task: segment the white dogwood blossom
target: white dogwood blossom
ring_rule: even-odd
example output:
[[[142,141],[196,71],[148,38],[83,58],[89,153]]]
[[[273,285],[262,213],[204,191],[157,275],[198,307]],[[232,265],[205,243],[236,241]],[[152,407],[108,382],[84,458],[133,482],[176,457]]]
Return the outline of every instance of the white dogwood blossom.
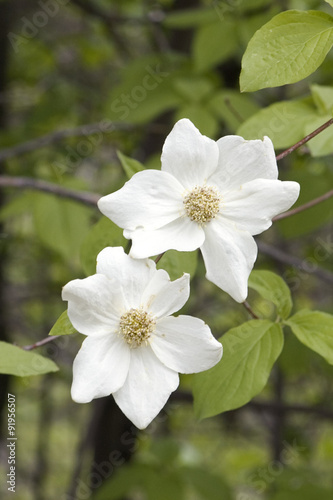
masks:
[[[208,326],[200,319],[185,315],[170,316],[183,306],[189,297],[189,275],[185,274],[172,283],[166,270],[157,270],[154,261],[147,259],[137,260],[125,254],[122,247],[107,247],[98,254],[96,274],[83,279],[74,280],[63,286],[62,299],[68,302],[68,315],[71,322],[78,331],[87,336],[74,361],[71,393],[73,400],[79,403],[86,403],[94,399],[112,394],[116,402],[126,416],[140,429],[145,428],[162,409],[170,395],[179,386],[179,373],[195,373],[209,369],[222,358],[222,345],[213,336]]]
[[[271,226],[273,217],[287,210],[297,200],[299,193],[299,183],[278,180],[278,172],[273,145],[268,136],[261,140],[246,140],[238,136],[225,136],[216,142],[202,135],[188,119],[181,119],[176,124],[164,143],[161,160],[161,170],[145,170],[135,174],[121,189],[100,199],[97,205],[102,212],[124,230],[124,236],[132,241],[130,255],[135,258],[143,258],[159,254],[169,249],[192,251],[200,247],[204,260],[208,279],[232,296],[237,302],[243,302],[247,296],[247,281],[257,256],[257,246],[252,236],[262,232]]]

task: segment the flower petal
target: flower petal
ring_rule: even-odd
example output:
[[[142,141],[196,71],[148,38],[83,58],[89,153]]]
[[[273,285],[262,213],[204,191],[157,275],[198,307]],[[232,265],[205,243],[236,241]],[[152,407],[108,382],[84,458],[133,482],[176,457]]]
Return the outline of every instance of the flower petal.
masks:
[[[123,386],[116,392],[113,395],[116,402],[123,412],[139,429],[143,429],[148,426],[164,406],[170,395],[178,387],[179,381],[179,377],[177,373],[163,365],[154,354],[150,346],[130,350],[131,360],[128,376]]]
[[[81,333],[88,335],[96,335],[108,333],[117,330],[120,316],[115,303],[119,301],[118,297],[119,295],[117,288],[103,275],[96,274],[83,279],[77,279],[70,282],[63,287],[62,294],[62,299],[68,302],[68,316],[74,327]]]
[[[151,280],[148,284],[142,296],[142,303],[143,307],[151,312],[155,317],[160,318],[164,316],[170,315],[182,308],[189,298],[189,286],[190,274],[185,274],[181,277],[171,282],[168,274],[165,270],[161,269],[156,272]]]
[[[118,291],[117,295],[114,299],[117,307],[121,315],[124,310],[133,307],[138,307],[141,302],[141,296],[145,288],[156,272],[156,265],[151,259],[136,260],[125,253],[122,247],[107,247],[100,252],[97,257],[97,273],[107,276],[111,285],[115,287]],[[120,311],[121,303],[124,305]]]
[[[297,199],[299,195],[300,186],[297,182],[261,179],[256,179],[245,184],[237,190],[229,192],[224,196],[223,201],[222,215],[230,220],[234,221],[239,229],[248,231],[253,235],[258,234],[269,228],[272,224],[271,219],[278,214],[282,213],[293,205]]]
[[[219,163],[216,171],[208,181],[215,183],[223,193],[238,188],[245,183],[258,178],[271,179],[277,179],[278,172],[275,154],[273,145],[270,139],[266,137],[262,140],[246,140],[239,136],[225,136],[217,141],[219,149]]]
[[[181,373],[197,373],[209,369],[219,362],[222,356],[222,346],[212,335],[209,327],[200,319],[189,316],[182,315],[177,317],[167,317],[162,319],[157,322],[157,326],[151,342],[151,346],[155,354],[165,365],[174,370]]]
[[[139,227],[147,229],[153,229],[158,228],[172,221],[178,217],[183,213],[183,196],[184,189],[178,181],[173,176],[166,172],[162,172],[158,170],[150,169],[136,173],[120,190],[101,198],[98,202],[98,207],[101,212],[122,228],[133,230]]]
[[[130,255],[137,259],[141,259],[150,256],[159,254],[167,250],[172,249],[180,251],[194,251],[202,245],[205,237],[203,229],[197,223],[192,221],[187,217],[182,217],[158,229],[152,231],[148,230],[124,231],[124,237],[132,239],[132,246],[130,251]]]
[[[72,399],[79,403],[85,403],[89,402],[93,399],[107,396],[121,388],[125,381],[128,373],[130,360],[130,350],[122,338],[111,334],[96,338],[90,337],[85,339],[73,363],[73,381],[71,391]]]
[[[188,189],[192,188],[196,185],[201,185],[213,173],[216,168],[218,160],[218,148],[216,142],[201,134],[189,119],[181,119],[175,125],[166,139],[163,147],[161,159],[162,165],[162,171],[171,173],[184,187]]]
[[[252,269],[257,256],[257,246],[250,233],[244,231],[240,231],[225,219],[217,218],[208,223],[205,228],[206,240],[201,248],[207,272],[206,277],[220,288],[228,293],[238,302],[243,302],[247,296],[247,284],[249,275]]]

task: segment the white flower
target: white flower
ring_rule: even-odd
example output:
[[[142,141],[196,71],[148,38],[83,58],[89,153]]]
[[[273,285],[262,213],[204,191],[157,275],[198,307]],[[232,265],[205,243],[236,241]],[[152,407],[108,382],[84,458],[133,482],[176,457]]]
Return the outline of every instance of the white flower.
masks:
[[[209,369],[222,358],[222,346],[212,335],[208,326],[200,319],[184,315],[176,317],[169,316],[184,305],[189,296],[189,275],[185,274],[171,283],[168,273],[162,269],[157,270],[154,262],[148,259],[136,260],[125,254],[122,247],[108,248],[101,251],[97,258],[97,273],[84,279],[75,279],[63,287],[62,298],[68,302],[68,316],[74,327],[87,336],[73,363],[73,382],[71,392],[73,400],[80,403],[87,403],[93,399],[113,394],[115,401],[127,417],[139,428],[145,428],[164,406],[171,393],[179,386],[179,373],[194,373]]]
[[[274,148],[269,138],[247,141],[238,136],[225,136],[216,142],[202,135],[189,120],[183,119],[177,122],[165,142],[161,158],[162,164],[161,171],[148,170],[137,173],[118,191],[100,199],[98,203],[100,211],[125,230],[124,236],[132,240],[131,257],[142,258],[159,254],[167,250],[190,251],[200,248],[204,259],[208,279],[227,292],[238,302],[245,301],[247,294],[247,281],[257,256],[257,246],[252,236],[262,232],[270,227],[274,216],[287,210],[299,196],[299,183],[279,180]]]

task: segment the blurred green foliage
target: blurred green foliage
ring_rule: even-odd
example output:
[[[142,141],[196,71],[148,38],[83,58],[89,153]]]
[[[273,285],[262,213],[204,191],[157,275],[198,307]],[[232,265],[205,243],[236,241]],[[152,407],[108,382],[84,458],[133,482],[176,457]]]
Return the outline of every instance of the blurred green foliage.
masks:
[[[242,57],[254,32],[285,9],[318,10],[332,16],[330,4],[317,0],[290,0],[283,3],[270,0],[163,1],[157,2],[102,0],[52,3],[59,7],[55,15],[47,15],[47,25],[38,28],[39,3],[2,0],[0,7],[11,18],[4,35],[8,45],[8,57],[4,86],[1,90],[1,112],[6,118],[0,132],[0,148],[6,148],[61,130],[92,123],[100,124],[99,132],[80,134],[11,158],[1,164],[3,174],[44,180],[64,187],[104,194],[116,190],[135,172],[143,168],[159,168],[159,157],[163,141],[177,119],[189,117],[202,132],[216,139],[224,135],[238,133],[249,139],[269,135],[278,150],[290,146],[333,116],[332,50],[318,70],[297,84],[240,94],[239,81]],[[138,436],[131,462],[115,468],[106,484],[94,491],[96,500],[122,499],[203,500],[275,500],[331,498],[333,451],[332,367],[324,360],[331,337],[331,323],[325,319],[331,311],[332,241],[330,234],[333,205],[327,202],[277,223],[259,239],[297,259],[291,264],[260,251],[248,300],[261,319],[263,327],[255,347],[247,333],[252,324],[246,311],[206,280],[200,255],[168,251],[159,264],[175,279],[185,271],[192,274],[192,296],[183,311],[206,320],[216,337],[222,337],[226,355],[241,331],[241,339],[253,354],[241,380],[237,379],[236,365],[243,361],[235,349],[225,372],[219,373],[219,396],[225,392],[225,406],[212,398],[210,415],[245,404],[250,398],[242,398],[242,385],[264,389],[251,405],[198,422],[188,395],[191,388],[208,396],[206,382],[200,387],[199,375],[182,377],[179,398],[167,406],[167,418],[159,417],[152,426]],[[60,288],[70,280],[94,273],[97,253],[107,245],[128,245],[120,229],[90,206],[37,191],[7,189],[0,210],[0,247],[2,262],[3,325],[10,342],[23,347],[46,337],[49,332],[60,338],[37,351],[50,363],[55,362],[61,370],[45,377],[11,378],[10,390],[17,398],[17,500],[53,500],[72,498],[71,485],[79,475],[82,497],[91,479],[92,444],[84,441],[91,417],[91,406],[74,404],[70,399],[71,365],[82,339],[59,334],[72,332],[65,314],[52,332],[51,328],[64,309]],[[279,163],[281,180],[297,180],[301,185],[300,205],[326,192],[332,185],[333,128],[327,130]],[[285,320],[290,315],[291,301],[286,285],[291,289],[294,307],[293,316],[286,321],[283,352],[270,378],[271,365],[281,351],[283,340],[280,326],[274,323],[277,314]],[[315,347],[306,327],[314,321],[324,341]],[[107,120],[126,126],[107,130],[103,124]],[[308,318],[300,309],[325,311]],[[227,406],[234,390],[240,404]],[[0,462],[1,477],[7,474],[7,462]],[[265,370],[256,371],[258,359],[265,360]],[[5,483],[0,491],[5,499],[8,494]],[[272,273],[262,282],[259,273]],[[38,354],[21,351],[22,356]]]

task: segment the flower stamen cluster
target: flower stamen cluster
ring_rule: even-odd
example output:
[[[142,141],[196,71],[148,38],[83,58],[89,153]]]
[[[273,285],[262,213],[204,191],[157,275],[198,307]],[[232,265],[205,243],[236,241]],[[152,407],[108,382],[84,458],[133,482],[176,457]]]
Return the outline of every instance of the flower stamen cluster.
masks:
[[[219,210],[221,198],[217,190],[209,186],[197,186],[185,196],[183,201],[186,213],[189,218],[201,225],[215,218]]]
[[[136,348],[142,345],[144,342],[147,346],[148,340],[155,329],[156,322],[151,314],[147,312],[142,309],[136,309],[132,308],[122,315],[120,319],[119,332],[123,337],[127,343],[132,348]]]

